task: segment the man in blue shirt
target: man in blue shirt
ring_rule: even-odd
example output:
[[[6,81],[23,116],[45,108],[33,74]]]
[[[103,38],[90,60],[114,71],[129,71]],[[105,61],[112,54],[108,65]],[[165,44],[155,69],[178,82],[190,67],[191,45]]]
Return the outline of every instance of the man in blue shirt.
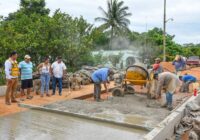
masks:
[[[176,75],[177,73],[179,76],[180,71],[184,70],[186,65],[186,63],[182,56],[178,55],[177,55],[175,59],[172,63],[174,66],[176,71]]]
[[[181,87],[180,90],[182,92],[187,92],[188,94],[189,90],[189,86],[192,82],[193,83],[197,81],[196,77],[193,76],[188,74],[183,75],[185,76],[180,76],[179,79],[183,82]]]
[[[103,68],[96,70],[92,75],[92,77],[91,77],[94,83],[94,99],[99,102],[101,99],[100,100],[101,88],[101,83],[103,83],[107,94],[108,92],[107,83],[109,83],[108,78],[110,76],[114,74],[114,73],[111,69],[107,68]]]
[[[19,67],[21,76],[21,96],[25,95],[24,94],[24,90],[27,89],[27,99],[32,99],[33,96],[30,96],[31,89],[33,86],[33,82],[32,78],[33,79],[32,75],[33,69],[32,71],[33,67],[31,60],[30,62],[31,57],[29,55],[25,55],[24,60],[25,58],[25,60],[19,63]],[[23,99],[21,98],[21,100],[25,100]]]

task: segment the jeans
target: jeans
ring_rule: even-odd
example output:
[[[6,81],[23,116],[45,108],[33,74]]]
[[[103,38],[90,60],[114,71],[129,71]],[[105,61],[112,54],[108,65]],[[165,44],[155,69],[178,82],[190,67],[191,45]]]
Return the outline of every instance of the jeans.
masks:
[[[40,78],[41,80],[41,93],[43,96],[45,90],[47,95],[49,90],[50,74],[48,73],[46,74],[41,74]]]
[[[166,100],[167,106],[172,106],[173,94],[169,92],[167,92],[166,95]]]
[[[53,76],[52,82],[53,94],[54,95],[55,95],[56,87],[58,81],[59,95],[62,95],[62,78],[57,78]]]
[[[188,93],[189,91],[189,85],[194,82],[190,81],[186,81],[188,82],[183,82],[181,88],[181,92],[185,92]]]
[[[101,89],[101,83],[94,83],[94,99],[100,99]]]

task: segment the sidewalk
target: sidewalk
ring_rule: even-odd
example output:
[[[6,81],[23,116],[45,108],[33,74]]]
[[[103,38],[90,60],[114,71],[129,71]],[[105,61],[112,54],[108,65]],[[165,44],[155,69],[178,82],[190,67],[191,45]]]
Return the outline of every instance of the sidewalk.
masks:
[[[52,103],[57,101],[61,101],[63,100],[76,98],[81,96],[86,95],[93,93],[93,84],[89,85],[83,86],[81,90],[71,91],[71,93],[70,94],[68,89],[63,89],[63,91],[62,96],[59,96],[57,92],[56,95],[49,97],[44,96],[42,99],[40,96],[40,95],[33,94],[33,96],[34,96],[32,100],[26,100],[22,102],[26,104],[37,105],[43,105]],[[17,103],[13,103],[13,104],[9,106],[10,105],[5,105],[5,97],[0,97],[0,116],[3,116],[19,112],[27,110],[24,108],[20,108]],[[112,85],[111,83],[110,88],[114,87],[113,83]],[[19,98],[16,99],[19,100]],[[102,87],[104,90],[103,86]],[[51,94],[51,89],[50,92]]]

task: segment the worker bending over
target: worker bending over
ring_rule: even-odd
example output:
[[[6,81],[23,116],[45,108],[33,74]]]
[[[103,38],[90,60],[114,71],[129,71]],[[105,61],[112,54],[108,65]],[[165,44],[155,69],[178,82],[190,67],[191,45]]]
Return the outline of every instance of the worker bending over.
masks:
[[[107,84],[109,84],[108,77],[114,74],[114,73],[111,69],[107,68],[102,68],[100,69],[99,69],[95,71],[94,72],[92,75],[92,77],[91,77],[94,83],[94,99],[99,102],[100,101],[101,101],[100,97],[101,91],[101,83],[103,83],[106,91],[106,93],[108,93],[108,89]]]
[[[157,98],[161,98],[161,90],[163,89],[166,95],[166,103],[161,107],[167,107],[170,112],[173,108],[172,101],[173,103],[173,95],[176,91],[176,89],[180,84],[179,78],[174,74],[169,72],[164,72],[160,74],[154,77],[158,79],[158,84],[156,93],[157,97]]]
[[[188,74],[186,74],[182,76],[179,76],[179,78],[182,82],[182,85],[180,89],[180,92],[187,93],[189,92],[189,86],[191,83],[195,83],[197,81],[196,77],[193,76]]]

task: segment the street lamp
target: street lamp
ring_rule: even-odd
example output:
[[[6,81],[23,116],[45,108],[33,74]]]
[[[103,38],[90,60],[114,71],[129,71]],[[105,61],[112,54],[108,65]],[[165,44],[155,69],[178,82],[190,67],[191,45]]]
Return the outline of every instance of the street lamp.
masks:
[[[163,22],[163,60],[165,63],[166,59],[166,23],[171,20],[172,22],[173,20],[173,18],[170,18],[166,20],[166,0],[164,0],[164,14],[163,19],[164,17]]]
[[[166,59],[166,0],[164,0],[164,14],[163,19],[164,17],[163,22],[163,60],[165,63]]]

